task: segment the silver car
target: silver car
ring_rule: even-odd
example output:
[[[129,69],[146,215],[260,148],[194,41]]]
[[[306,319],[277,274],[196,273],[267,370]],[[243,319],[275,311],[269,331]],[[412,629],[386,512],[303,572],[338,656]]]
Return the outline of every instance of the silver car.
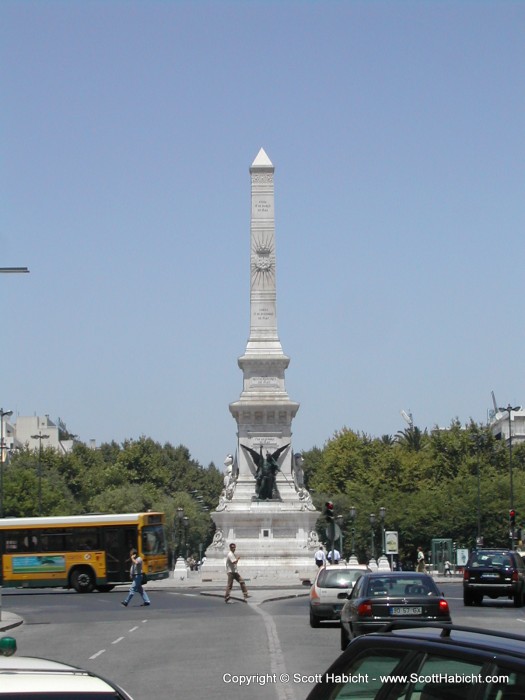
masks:
[[[310,590],[310,625],[314,628],[319,627],[321,620],[339,620],[340,612],[349,594],[358,578],[369,570],[366,565],[329,565],[319,569],[315,580]]]

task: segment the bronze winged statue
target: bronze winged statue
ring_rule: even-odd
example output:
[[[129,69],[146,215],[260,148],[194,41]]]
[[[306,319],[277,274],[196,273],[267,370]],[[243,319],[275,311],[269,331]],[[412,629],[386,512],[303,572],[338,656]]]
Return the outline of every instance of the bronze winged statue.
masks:
[[[275,450],[271,455],[267,450],[266,456],[263,456],[263,448],[261,444],[259,453],[247,446],[241,445],[250,455],[256,468],[256,495],[259,500],[271,500],[274,494],[276,479],[276,473],[281,470],[277,461],[284,450],[289,447],[289,443]]]

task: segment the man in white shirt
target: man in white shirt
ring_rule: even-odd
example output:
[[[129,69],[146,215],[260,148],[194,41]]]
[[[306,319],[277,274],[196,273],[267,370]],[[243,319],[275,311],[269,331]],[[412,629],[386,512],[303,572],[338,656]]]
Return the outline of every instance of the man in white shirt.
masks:
[[[229,546],[230,550],[226,558],[227,584],[225,595],[225,600],[226,604],[230,599],[234,579],[239,583],[244,596],[244,601],[247,602],[247,598],[250,597],[245,583],[237,569],[237,564],[240,558],[235,552],[236,550],[236,545],[232,542]]]
[[[330,564],[339,564],[340,559],[341,557],[339,552],[336,548],[328,553],[327,557]]]
[[[322,545],[321,545],[314,555],[316,565],[320,568],[326,564],[326,556]]]

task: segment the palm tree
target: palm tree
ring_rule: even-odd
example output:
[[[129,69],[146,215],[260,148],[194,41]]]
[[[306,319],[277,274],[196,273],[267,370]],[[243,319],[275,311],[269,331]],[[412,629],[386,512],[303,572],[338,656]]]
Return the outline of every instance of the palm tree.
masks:
[[[396,441],[405,447],[410,451],[418,452],[424,447],[427,435],[427,429],[423,433],[417,426],[410,426],[410,427],[396,433]]]

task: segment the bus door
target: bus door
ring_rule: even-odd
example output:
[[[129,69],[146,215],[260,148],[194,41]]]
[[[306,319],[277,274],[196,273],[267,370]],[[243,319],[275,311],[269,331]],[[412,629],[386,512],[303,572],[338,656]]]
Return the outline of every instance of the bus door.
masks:
[[[126,527],[111,527],[103,528],[105,539],[104,547],[106,552],[106,558],[107,578],[108,582],[114,581],[129,582],[130,561],[129,554],[131,548],[137,545],[137,527],[124,526]]]

